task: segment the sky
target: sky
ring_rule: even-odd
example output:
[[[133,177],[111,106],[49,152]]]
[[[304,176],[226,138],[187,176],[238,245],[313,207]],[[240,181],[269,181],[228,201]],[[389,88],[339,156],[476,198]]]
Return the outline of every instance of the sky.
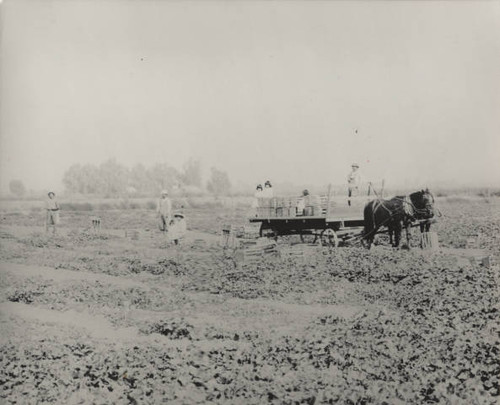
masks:
[[[191,157],[200,159],[206,172],[212,165],[228,172],[233,183],[257,184],[269,178],[276,183],[323,184],[344,182],[352,162],[359,163],[365,179],[385,180],[388,185],[422,186],[440,183],[500,186],[500,1],[395,2],[287,1],[41,1],[5,0],[0,7],[0,190],[7,190],[11,179],[21,179],[28,188],[61,190],[64,171],[74,163],[99,164],[111,158],[127,166],[165,162],[179,168]]]

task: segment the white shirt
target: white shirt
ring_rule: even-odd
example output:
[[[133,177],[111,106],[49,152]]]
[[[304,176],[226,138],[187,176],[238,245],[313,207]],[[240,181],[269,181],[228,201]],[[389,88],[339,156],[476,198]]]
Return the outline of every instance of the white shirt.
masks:
[[[168,198],[160,198],[158,202],[157,211],[160,214],[166,217],[170,217],[172,208],[171,200],[167,197]]]
[[[255,208],[257,208],[259,205],[259,199],[262,198],[263,198],[263,191],[261,190],[256,190],[255,194],[254,195],[254,199],[252,203],[252,207]]]
[[[347,178],[348,185],[351,187],[359,187],[361,182],[361,175],[359,169],[355,171],[354,170],[350,172]]]
[[[49,210],[58,210],[59,208],[58,204],[55,198],[48,198],[46,201],[46,209]]]
[[[272,187],[265,187],[262,192],[262,194],[261,198],[273,198],[274,196],[274,191]]]

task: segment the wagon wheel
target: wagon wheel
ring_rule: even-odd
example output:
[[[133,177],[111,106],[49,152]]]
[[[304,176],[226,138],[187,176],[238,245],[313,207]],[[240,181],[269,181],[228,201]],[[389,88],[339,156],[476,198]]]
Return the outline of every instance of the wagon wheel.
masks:
[[[262,221],[259,229],[259,237],[263,237],[265,228],[264,229],[264,224]]]
[[[275,228],[271,228],[263,225],[265,224],[261,222],[261,226],[259,230],[259,237],[265,237],[273,239],[278,242],[279,231]]]
[[[338,247],[339,243],[339,241],[338,237],[336,233],[333,229],[329,228],[326,228],[321,234],[321,242],[322,246],[337,247]]]
[[[300,233],[300,239],[302,243],[315,244],[317,244],[316,243],[318,239],[318,235],[314,233]]]

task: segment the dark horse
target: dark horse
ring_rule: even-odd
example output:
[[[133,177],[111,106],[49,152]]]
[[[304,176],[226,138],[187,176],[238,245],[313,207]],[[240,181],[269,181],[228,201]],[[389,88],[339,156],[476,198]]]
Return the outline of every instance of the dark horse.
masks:
[[[383,226],[387,227],[390,237],[390,243],[395,247],[399,246],[403,225],[406,230],[407,242],[408,249],[410,246],[410,227],[415,220],[429,219],[434,216],[434,198],[428,189],[409,194],[408,196],[397,196],[389,200],[385,200],[379,199],[370,201],[364,208],[364,228],[363,237],[369,249],[376,233]],[[420,224],[420,232],[429,231],[430,227],[430,222],[425,222]]]

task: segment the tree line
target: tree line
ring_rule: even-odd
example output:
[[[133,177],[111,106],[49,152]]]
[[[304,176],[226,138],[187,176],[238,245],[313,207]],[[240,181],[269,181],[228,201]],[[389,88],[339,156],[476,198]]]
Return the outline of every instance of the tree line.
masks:
[[[141,194],[148,194],[157,193],[163,189],[196,189],[202,191],[206,190],[216,195],[225,195],[231,192],[231,183],[226,172],[213,167],[207,184],[203,185],[201,165],[199,160],[191,159],[185,163],[181,170],[164,163],[160,163],[147,167],[142,164],[138,164],[130,168],[119,163],[114,158],[99,165],[87,164],[75,164],[68,168],[63,176],[63,183],[67,192],[72,193],[108,195],[109,196],[134,193]]]

